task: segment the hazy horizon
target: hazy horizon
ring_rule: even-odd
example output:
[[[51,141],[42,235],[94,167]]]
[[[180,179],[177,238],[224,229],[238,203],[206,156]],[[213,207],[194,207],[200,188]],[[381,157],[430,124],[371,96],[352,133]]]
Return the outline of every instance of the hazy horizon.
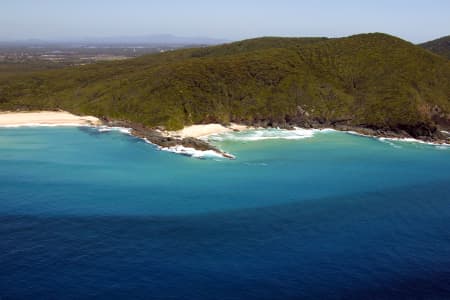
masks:
[[[450,20],[447,15],[450,10],[450,1],[438,0],[431,2],[414,0],[410,1],[401,0],[395,1],[382,0],[370,3],[352,0],[337,1],[325,0],[311,2],[286,0],[276,1],[241,1],[231,0],[225,3],[214,3],[204,0],[185,2],[178,0],[163,3],[151,1],[131,0],[126,3],[112,0],[99,0],[95,1],[79,0],[74,3],[52,0],[43,0],[38,3],[30,0],[17,0],[4,2],[0,14],[0,41],[12,41],[33,39],[46,40],[69,40],[92,39],[110,37],[131,37],[151,35],[172,35],[178,37],[186,37],[205,38],[231,41],[263,36],[315,36],[338,37],[370,32],[382,32],[396,36],[415,43],[427,41],[449,34]]]

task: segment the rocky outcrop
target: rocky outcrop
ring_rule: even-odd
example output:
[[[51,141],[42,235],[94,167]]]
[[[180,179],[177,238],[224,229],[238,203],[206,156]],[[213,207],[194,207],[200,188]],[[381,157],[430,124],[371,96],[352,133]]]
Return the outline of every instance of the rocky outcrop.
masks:
[[[367,124],[356,124],[351,118],[335,119],[328,120],[320,117],[310,117],[307,112],[302,111],[295,117],[287,118],[284,120],[258,119],[251,122],[244,122],[245,125],[256,127],[271,128],[293,129],[295,127],[316,129],[331,128],[341,131],[353,131],[365,135],[380,137],[401,138],[412,138],[428,142],[441,144],[450,142],[448,135],[444,134],[443,131],[450,131],[450,125],[446,126],[448,123],[448,117],[443,118],[438,122],[433,122],[427,123],[419,122],[415,124],[400,124],[393,126],[379,127]],[[239,123],[239,120],[233,120],[233,122]]]
[[[216,152],[220,154],[225,158],[234,159],[233,156],[215,147],[209,143],[205,141],[195,138],[190,137],[182,138],[175,137],[169,136],[163,133],[162,128],[149,128],[144,126],[140,124],[127,121],[117,120],[110,120],[106,118],[101,119],[105,125],[115,127],[122,127],[131,128],[131,134],[135,136],[146,140],[160,147],[164,148],[168,148],[175,147],[180,145],[187,148],[191,148],[202,151],[206,151],[211,150]]]
[[[341,131],[353,131],[363,135],[379,137],[398,138],[413,138],[427,142],[442,144],[450,144],[450,134],[448,134],[448,128],[441,128],[436,125],[432,125],[424,123],[420,123],[413,125],[406,125],[400,124],[395,127],[388,127],[384,128],[371,126],[363,124],[357,125],[351,125],[351,119],[328,120],[321,118],[311,118],[306,111],[299,111],[298,117],[284,120],[278,120],[262,119],[251,122],[243,122],[240,120],[233,120],[236,122],[240,122],[253,127],[293,129],[294,127],[311,128],[332,128]],[[212,150],[226,158],[234,159],[233,156],[221,150],[207,142],[198,138],[188,137],[183,138],[166,134],[163,128],[149,128],[137,123],[120,120],[113,120],[102,118],[103,123],[108,126],[113,126],[131,128],[131,132],[134,136],[145,139],[150,142],[162,148],[169,148],[179,146],[204,151]]]

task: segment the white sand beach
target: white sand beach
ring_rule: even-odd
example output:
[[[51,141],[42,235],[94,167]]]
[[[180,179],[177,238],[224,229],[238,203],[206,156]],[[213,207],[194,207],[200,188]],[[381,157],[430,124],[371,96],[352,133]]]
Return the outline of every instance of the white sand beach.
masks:
[[[250,128],[248,126],[232,123],[228,126],[224,126],[220,124],[212,123],[214,124],[203,124],[187,126],[181,130],[175,131],[170,131],[166,133],[169,135],[175,137],[185,138],[188,137],[198,138],[205,137],[210,135],[223,133],[233,131],[240,131],[245,130]]]
[[[48,126],[69,125],[79,126],[86,125],[101,125],[102,122],[97,118],[92,116],[78,116],[65,111],[41,111],[19,112],[13,112],[5,111],[0,113],[0,126],[35,126],[50,125]]]

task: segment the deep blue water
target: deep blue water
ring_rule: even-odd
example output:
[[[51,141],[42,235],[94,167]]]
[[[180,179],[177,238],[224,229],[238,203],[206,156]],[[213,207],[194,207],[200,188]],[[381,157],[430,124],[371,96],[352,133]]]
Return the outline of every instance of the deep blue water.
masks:
[[[138,139],[116,132],[101,133],[91,128],[2,128],[0,132],[0,299],[9,299],[450,299],[450,149],[412,143],[388,142],[336,132],[316,133],[313,137],[296,140],[272,140],[252,141],[244,133],[215,140],[219,146],[236,155],[236,160],[195,159],[160,151]]]

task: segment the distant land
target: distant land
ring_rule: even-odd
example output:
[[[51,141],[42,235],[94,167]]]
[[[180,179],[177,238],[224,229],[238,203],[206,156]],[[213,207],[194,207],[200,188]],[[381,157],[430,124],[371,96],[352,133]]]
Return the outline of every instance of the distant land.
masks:
[[[419,45],[422,47],[426,49],[439,55],[441,55],[446,57],[450,59],[450,35],[421,44]]]
[[[202,47],[228,42],[226,40],[200,37],[182,37],[166,34],[159,35],[127,36],[68,39],[61,39],[45,40],[35,39],[0,41],[0,76],[13,73],[16,71],[25,72],[34,71],[40,69],[53,69],[67,66],[82,65],[102,61],[121,60],[135,57],[151,53],[156,53],[183,48]]]
[[[0,110],[51,110],[62,109],[76,114],[97,116],[106,122],[135,128],[140,136],[154,138],[154,127],[176,130],[192,124],[220,123],[227,124],[231,122],[256,126],[289,128],[296,126],[311,128],[331,127],[341,130],[352,130],[371,135],[418,138],[426,141],[447,142],[450,126],[450,61],[402,39],[382,33],[370,33],[341,38],[293,38],[265,37],[215,46],[191,48],[146,55],[126,60],[97,63],[29,73],[13,72],[0,77]]]
[[[120,45],[124,46],[127,45],[132,46],[165,45],[215,45],[227,42],[230,40],[205,37],[183,37],[167,34],[159,34],[155,35],[123,36],[93,37],[62,39],[34,39],[12,40],[0,41],[0,46],[45,46],[54,45],[70,47],[77,47],[89,45],[94,46],[116,46]]]

